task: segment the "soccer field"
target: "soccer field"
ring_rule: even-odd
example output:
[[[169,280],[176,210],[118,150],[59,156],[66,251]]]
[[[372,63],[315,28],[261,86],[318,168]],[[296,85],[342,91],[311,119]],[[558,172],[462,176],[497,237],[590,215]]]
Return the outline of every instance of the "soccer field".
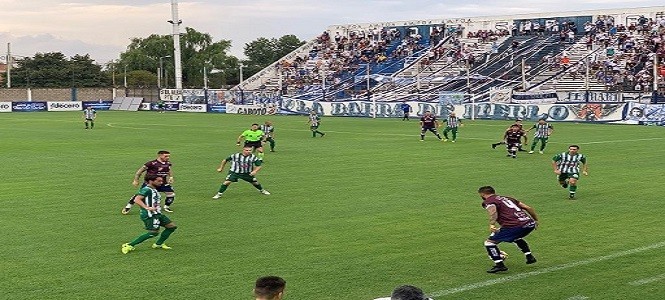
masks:
[[[455,144],[438,142],[431,133],[420,143],[418,121],[404,122],[398,119],[323,118],[320,130],[328,134],[323,138],[311,138],[306,117],[99,111],[95,130],[84,130],[80,113],[22,113],[0,114],[1,208],[0,299],[253,299],[251,292],[257,276],[277,275],[287,279],[286,300],[359,300],[385,297],[398,285],[413,284],[438,299],[662,299],[665,292],[665,237],[662,232],[663,204],[658,195],[662,193],[664,134],[662,127],[553,123],[555,129],[544,155],[520,152],[517,159],[506,158],[504,148],[491,149],[490,144],[499,140],[509,121],[466,121]],[[121,208],[137,189],[130,185],[135,171],[162,149],[171,151],[177,197],[170,217],[179,227],[168,241],[171,251],[151,249],[152,240],[137,246],[137,250],[123,256],[119,247],[144,231],[136,206],[129,215],[120,215]],[[526,266],[523,256],[513,244],[500,244],[510,256],[505,263],[511,270],[500,274],[486,274],[491,265],[483,246],[487,233],[487,215],[475,190],[484,185],[493,185],[499,194],[510,195],[534,207],[541,217],[540,227],[527,238],[538,263]],[[272,195],[265,196],[243,181],[232,185],[220,200],[211,200],[226,173],[216,173],[220,160],[239,150],[234,140],[254,122],[263,123],[269,117],[276,126],[276,153],[266,153],[264,168],[256,177]],[[551,167],[551,157],[573,143],[581,146],[580,152],[588,156],[590,176],[581,178],[576,200],[569,200],[567,192],[558,185]]]

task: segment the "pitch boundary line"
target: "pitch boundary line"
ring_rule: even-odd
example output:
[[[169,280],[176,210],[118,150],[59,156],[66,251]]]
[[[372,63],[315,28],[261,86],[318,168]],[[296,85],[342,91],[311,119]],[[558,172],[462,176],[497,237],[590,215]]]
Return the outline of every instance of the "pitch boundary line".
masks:
[[[538,270],[499,278],[475,283],[469,284],[454,288],[442,290],[433,293],[429,296],[436,298],[442,297],[454,294],[477,289],[502,283],[514,281],[530,277],[541,275],[572,268],[582,266],[626,256],[651,250],[665,247],[665,241],[664,241],[647,246],[632,249],[623,251],[608,255],[596,257],[588,259],[546,268]],[[658,280],[665,279],[665,274],[658,276]]]
[[[637,286],[647,284],[658,281],[663,280],[665,280],[665,274],[661,274],[656,276],[639,280],[634,281],[629,283],[630,285]]]

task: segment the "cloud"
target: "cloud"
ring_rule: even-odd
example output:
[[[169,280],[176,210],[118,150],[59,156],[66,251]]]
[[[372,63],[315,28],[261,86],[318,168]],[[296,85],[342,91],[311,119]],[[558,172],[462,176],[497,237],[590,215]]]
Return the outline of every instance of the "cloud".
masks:
[[[190,0],[179,0],[179,7],[183,25],[211,35],[216,40],[232,40],[231,54],[241,58],[244,45],[260,37],[280,37],[287,34],[294,34],[304,40],[312,39],[332,25],[358,23],[503,15],[544,12],[577,11],[591,9],[662,5],[661,1],[625,0],[599,0],[575,1],[571,0],[545,1],[522,0],[504,1],[479,0],[471,2],[444,0],[369,0],[365,1],[349,0]],[[102,63],[118,57],[134,37],[146,37],[151,34],[170,35],[172,27],[166,21],[171,19],[170,2],[165,0],[83,0],[67,2],[52,0],[0,0],[0,7],[12,7],[0,11],[0,28],[5,34],[0,37],[0,48],[7,41],[12,41],[14,49],[28,55],[33,51],[58,51],[70,55],[77,53],[90,53],[92,58]]]

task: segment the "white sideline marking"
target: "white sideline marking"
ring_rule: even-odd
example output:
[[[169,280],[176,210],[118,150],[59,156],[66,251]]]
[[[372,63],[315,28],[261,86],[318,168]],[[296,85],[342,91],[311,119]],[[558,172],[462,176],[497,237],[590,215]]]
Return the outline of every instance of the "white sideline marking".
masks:
[[[613,259],[638,253],[660,248],[665,247],[665,241],[654,244],[623,251],[608,255],[588,259],[546,268],[534,271],[508,276],[480,282],[449,289],[438,291],[433,293],[429,296],[436,298],[449,295],[494,285],[501,283],[519,280],[529,277],[545,274],[580,266]]]
[[[578,295],[576,296],[572,296],[574,297],[567,298],[567,300],[584,300],[589,299],[589,297]]]
[[[637,286],[647,284],[661,280],[664,280],[665,278],[665,274],[661,274],[661,275],[656,276],[639,280],[628,283],[631,285]]]

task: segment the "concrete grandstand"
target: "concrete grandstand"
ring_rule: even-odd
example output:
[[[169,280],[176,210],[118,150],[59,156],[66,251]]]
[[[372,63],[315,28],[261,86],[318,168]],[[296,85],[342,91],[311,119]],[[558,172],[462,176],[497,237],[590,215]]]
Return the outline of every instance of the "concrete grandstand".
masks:
[[[665,62],[665,6],[640,8],[447,19],[433,19],[341,25],[332,25],[314,39],[238,85],[233,90],[254,91],[259,90],[272,91],[294,99],[325,101],[359,100],[390,101],[402,101],[406,100],[433,101],[442,93],[463,93],[469,101],[488,101],[492,90],[507,89],[520,92],[544,90],[568,91],[664,92]]]

